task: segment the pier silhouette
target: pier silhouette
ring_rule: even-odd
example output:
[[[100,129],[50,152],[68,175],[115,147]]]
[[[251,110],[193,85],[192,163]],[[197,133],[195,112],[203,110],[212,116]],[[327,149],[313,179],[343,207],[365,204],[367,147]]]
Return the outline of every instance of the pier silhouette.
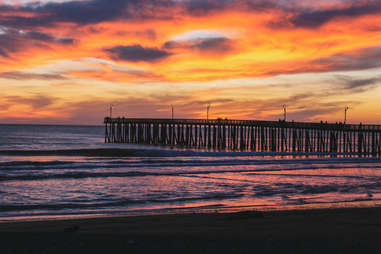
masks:
[[[299,153],[356,154],[366,156],[381,156],[381,125],[359,125],[339,123],[318,123],[275,121],[239,120],[216,119],[212,120],[192,119],[152,119],[130,118],[114,118],[106,117],[104,121],[105,127],[105,143],[124,143],[157,145],[198,149],[202,149],[234,151],[272,152],[276,153],[285,152]]]

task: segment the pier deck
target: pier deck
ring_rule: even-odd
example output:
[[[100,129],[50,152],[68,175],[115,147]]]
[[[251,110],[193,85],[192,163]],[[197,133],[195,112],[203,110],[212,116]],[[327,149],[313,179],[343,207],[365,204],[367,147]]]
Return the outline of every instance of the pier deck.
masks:
[[[125,118],[112,118],[106,117],[104,121],[105,125],[105,143],[126,143],[170,146],[217,150],[233,150],[261,152],[292,152],[315,153],[343,153],[381,156],[381,125],[361,125],[345,124],[292,122],[278,121],[234,120],[217,119],[213,120],[191,119],[147,119]]]

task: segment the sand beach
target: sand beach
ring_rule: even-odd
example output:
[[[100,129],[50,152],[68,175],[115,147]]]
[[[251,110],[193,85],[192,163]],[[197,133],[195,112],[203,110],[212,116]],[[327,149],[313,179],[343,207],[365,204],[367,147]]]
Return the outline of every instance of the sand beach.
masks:
[[[351,208],[266,212],[253,211],[234,213],[186,214],[135,216],[100,217],[96,218],[16,222],[4,222],[0,224],[0,235],[1,253],[377,253],[380,245],[379,241],[381,234],[381,207],[375,208]]]

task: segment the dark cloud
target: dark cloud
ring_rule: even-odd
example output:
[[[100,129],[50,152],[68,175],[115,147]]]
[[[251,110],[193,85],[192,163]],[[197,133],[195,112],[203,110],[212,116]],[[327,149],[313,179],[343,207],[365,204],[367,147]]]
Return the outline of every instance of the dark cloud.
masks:
[[[230,42],[232,41],[226,38],[212,38],[210,39],[202,40],[195,44],[193,47],[198,49],[201,50],[206,50],[217,51],[221,52],[228,51],[231,49],[231,45]]]
[[[23,80],[29,80],[33,79],[38,80],[64,80],[67,78],[60,74],[39,74],[35,73],[19,72],[2,72],[4,73],[0,73],[0,78],[6,79]]]
[[[264,11],[269,9],[276,8],[280,7],[280,5],[277,1],[273,0],[254,0],[256,1],[248,0],[192,0],[183,2],[183,7],[187,12],[189,14],[196,16],[202,16],[209,15],[213,13],[217,13],[224,10],[241,10],[253,12],[254,11]]]
[[[1,6],[0,10],[12,14],[2,16],[0,20],[0,25],[15,27],[40,27],[51,26],[57,23],[74,23],[79,25],[94,24],[106,21],[111,21],[121,19],[130,19],[163,18],[167,12],[160,12],[161,8],[168,8],[167,13],[171,7],[177,4],[171,0],[147,0],[143,1],[137,0],[90,0],[88,1],[51,2],[44,4],[38,3],[26,5],[19,7],[5,6]],[[34,14],[34,16],[17,15],[21,12]],[[17,14],[12,15],[13,12]]]
[[[15,51],[19,50],[21,45],[20,46],[21,41],[18,35],[14,33],[3,33],[5,34],[0,34],[0,55],[4,57],[8,57],[10,53],[17,52]]]
[[[229,0],[222,0],[218,1],[214,0],[194,0],[192,1],[186,1],[185,4],[187,12],[193,15],[205,15],[211,13],[209,12],[225,9],[227,5],[235,1]]]
[[[58,42],[64,44],[74,44],[75,40],[72,38],[67,37],[63,38],[59,38],[55,40]]]
[[[19,51],[23,48],[17,44],[17,46],[15,45],[11,45],[13,46],[9,47],[5,44],[1,44],[1,37],[0,40],[0,57],[9,58],[11,57],[12,53],[14,53]],[[16,42],[15,43],[16,45]]]
[[[0,56],[4,57],[8,57],[8,54],[5,49],[0,48]]]
[[[53,36],[49,34],[36,31],[31,31],[29,32],[19,33],[19,35],[20,39],[27,40],[32,40],[44,42],[53,42],[65,44],[72,44],[74,43],[74,39],[69,37],[59,38]]]
[[[270,0],[188,0],[181,1],[168,0],[90,0],[86,1],[51,2],[43,4],[39,3],[18,6],[0,5],[0,12],[8,14],[6,15],[0,15],[0,25],[8,26],[16,28],[41,27],[52,26],[58,23],[72,23],[80,25],[86,25],[95,24],[106,21],[123,20],[171,19],[179,15],[184,14],[196,16],[203,16],[208,15],[226,10],[233,10],[249,12],[261,12],[269,10],[280,9],[285,11],[290,16],[289,22],[295,26],[311,28],[318,27],[335,18],[350,17],[356,17],[369,14],[377,14],[381,12],[381,6],[380,1],[367,1],[363,3],[356,1],[345,1],[346,7],[336,4],[330,9],[325,9],[307,8],[295,0],[280,1]],[[23,15],[19,13],[32,14],[30,15]],[[295,6],[293,9],[289,6]]]
[[[362,92],[374,88],[379,84],[381,84],[381,77],[377,77],[361,79],[356,79],[352,77],[340,75],[337,75],[336,78],[338,82],[342,85],[344,89],[351,90],[355,92]]]
[[[51,21],[66,22],[72,22],[80,24],[87,24],[96,23],[107,20],[112,20],[116,18],[121,16],[124,12],[124,8],[128,7],[128,4],[135,1],[123,0],[113,0],[112,2],[108,1],[100,0],[95,0],[91,1],[73,1],[61,3],[50,3],[39,7],[35,9],[38,12],[42,12],[51,14],[51,16],[46,19],[47,22]]]
[[[118,46],[104,50],[109,53],[114,60],[119,60],[130,61],[134,62],[141,61],[152,62],[160,60],[168,57],[172,54],[169,52],[155,48],[145,48],[140,45],[133,45],[129,46]]]
[[[50,42],[55,40],[55,38],[54,37],[50,35],[45,33],[32,31],[27,33],[22,37],[30,38],[29,39],[42,41],[46,42]]]
[[[55,99],[51,97],[40,95],[36,95],[31,97],[13,96],[8,96],[4,97],[5,101],[7,101],[7,103],[14,104],[18,104],[27,105],[33,108],[34,109],[38,109],[46,107],[54,103]]]
[[[229,51],[232,49],[232,42],[230,39],[222,37],[218,37],[220,38],[211,38],[201,39],[189,41],[169,41],[165,43],[163,47],[167,49],[183,48],[196,49],[202,51],[224,52]]]
[[[168,0],[100,0],[90,0],[86,1],[72,1],[64,2],[36,3],[18,6],[14,6],[4,5],[0,6],[0,13],[7,13],[7,15],[0,15],[0,25],[8,26],[16,28],[24,28],[52,26],[58,23],[72,23],[80,25],[85,25],[96,24],[101,22],[119,20],[136,20],[159,19],[172,19],[182,14],[198,16],[203,15],[208,15],[215,12],[217,13],[226,9],[231,9],[247,11],[261,11],[279,6],[276,0],[258,0],[254,1],[248,0],[186,0],[182,1]],[[32,14],[30,15],[23,15],[19,13]]]
[[[75,39],[69,38],[58,38],[46,33],[41,32],[37,31],[20,31],[15,29],[11,29],[7,28],[3,34],[0,34],[0,56],[9,57],[13,53],[23,50],[27,49],[29,47],[45,47],[49,45],[49,43],[68,44],[73,44]]]
[[[73,44],[75,39],[67,37],[61,38],[57,38],[49,34],[44,33],[36,31],[30,31],[32,32],[27,32],[24,34],[20,34],[20,35],[23,39],[27,39],[45,42],[53,42],[65,44]]]
[[[361,5],[357,3],[352,4],[344,8],[339,7],[334,9],[323,10],[307,11],[301,12],[290,19],[290,21],[293,25],[297,27],[314,28],[318,27],[334,19],[339,18],[353,18],[365,15],[374,14],[381,14],[381,1],[366,1],[366,3]]]
[[[342,71],[357,70],[373,68],[380,67],[381,65],[381,47],[372,47],[370,48],[365,48],[354,51],[346,52],[319,59],[312,61],[312,64],[323,65],[321,66],[326,66],[327,71],[337,71],[341,70]]]
[[[59,3],[36,4],[26,5],[18,8],[14,6],[14,8],[7,6],[6,9],[8,12],[17,11],[28,13],[39,14],[38,16],[32,17],[19,16],[15,15],[7,17],[2,17],[0,24],[16,27],[25,27],[48,26],[58,22],[71,22],[79,24],[90,24],[115,19],[121,16],[129,3],[135,1],[129,0],[113,0],[111,4],[110,1],[98,0],[94,0],[92,1],[74,1]]]

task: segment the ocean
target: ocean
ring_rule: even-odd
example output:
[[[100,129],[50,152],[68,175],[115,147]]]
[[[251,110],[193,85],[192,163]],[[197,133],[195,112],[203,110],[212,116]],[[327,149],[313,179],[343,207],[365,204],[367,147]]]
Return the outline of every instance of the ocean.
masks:
[[[368,157],[294,154],[264,154],[248,152],[234,152],[200,151],[128,144],[104,144],[104,126],[58,126],[36,125],[0,125],[0,221],[19,220],[31,220],[95,216],[134,215],[174,213],[223,212],[254,210],[273,210],[379,206],[381,202],[381,159]]]

